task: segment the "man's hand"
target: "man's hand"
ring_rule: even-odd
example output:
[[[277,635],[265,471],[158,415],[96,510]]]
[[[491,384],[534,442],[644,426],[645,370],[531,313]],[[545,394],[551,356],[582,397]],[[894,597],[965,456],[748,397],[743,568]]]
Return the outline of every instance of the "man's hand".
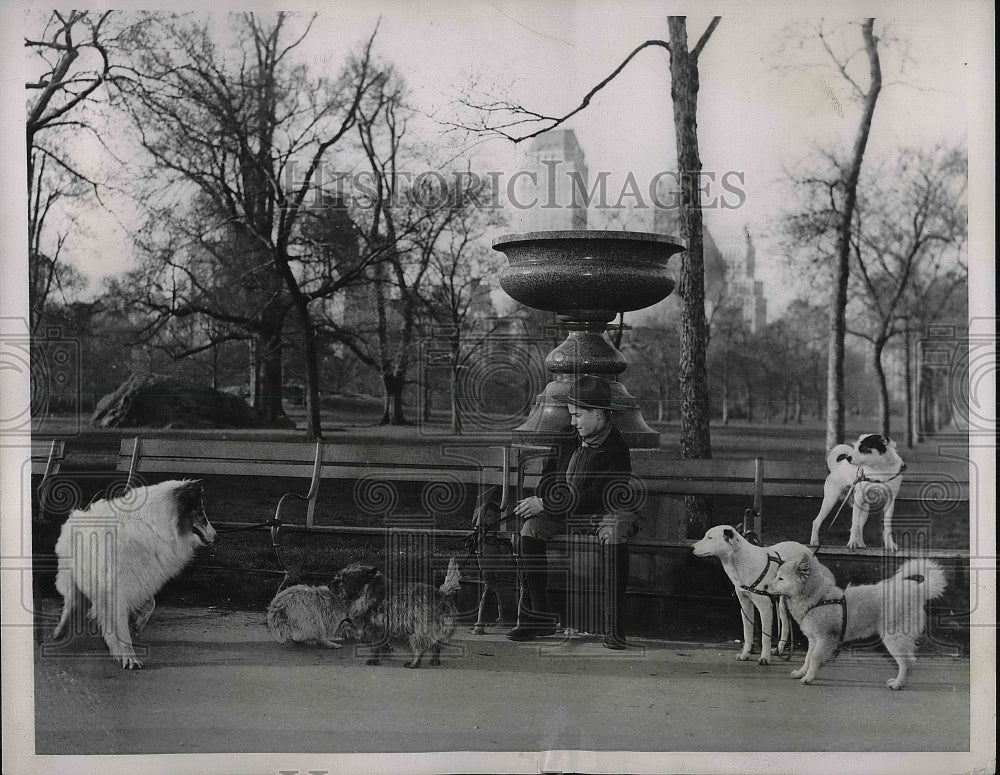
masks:
[[[514,508],[514,512],[517,517],[524,519],[540,515],[544,512],[544,507],[542,499],[536,495],[519,501]]]

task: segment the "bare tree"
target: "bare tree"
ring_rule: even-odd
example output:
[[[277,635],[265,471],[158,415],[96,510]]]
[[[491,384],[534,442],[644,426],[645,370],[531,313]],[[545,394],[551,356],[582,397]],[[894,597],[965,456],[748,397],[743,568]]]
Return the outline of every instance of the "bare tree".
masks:
[[[156,211],[171,224],[177,203],[198,192],[216,217],[203,231],[229,230],[256,244],[255,254],[266,258],[269,272],[280,280],[269,301],[253,309],[255,334],[262,346],[263,387],[256,406],[271,420],[283,416],[281,338],[285,314],[295,314],[302,337],[307,382],[306,401],[310,437],[321,437],[316,336],[309,303],[336,293],[348,280],[333,267],[314,271],[305,266],[317,256],[299,236],[305,215],[315,193],[322,163],[357,123],[359,103],[379,76],[370,67],[372,36],[357,56],[350,57],[339,77],[313,76],[305,65],[294,63],[295,51],[311,32],[312,19],[293,32],[295,18],[283,12],[268,20],[250,13],[230,18],[235,44],[221,47],[205,24],[176,18],[156,20],[137,41],[136,69],[122,89],[140,142],[153,161],[153,190],[145,195],[174,205]]]
[[[374,336],[367,339],[349,338],[345,341],[362,361],[378,370],[385,391],[382,424],[401,425],[406,423],[403,407],[403,397],[416,329],[420,300],[419,291],[426,278],[433,249],[417,250],[409,239],[420,227],[439,234],[445,225],[433,217],[431,211],[420,207],[424,197],[434,198],[430,180],[421,188],[409,188],[399,168],[405,153],[404,141],[410,110],[405,102],[405,84],[392,68],[386,68],[376,86],[359,107],[357,133],[369,170],[369,194],[361,209],[358,227],[367,255],[381,255],[381,260],[372,263],[368,275],[375,316]]]
[[[656,397],[656,422],[668,422],[673,420],[673,406],[676,402],[677,378],[675,366],[679,356],[679,340],[677,315],[662,312],[656,317],[645,321],[643,325],[635,327],[624,340],[623,350],[628,356],[630,364],[629,373],[629,383],[650,384]]]
[[[26,84],[27,98],[25,130],[27,163],[30,327],[33,333],[43,320],[48,301],[57,292],[66,302],[69,292],[82,286],[82,277],[64,259],[64,250],[73,226],[61,208],[69,200],[97,194],[97,184],[74,161],[63,140],[83,132],[97,134],[85,110],[89,102],[101,96],[106,85],[122,74],[112,59],[120,30],[112,30],[113,12],[73,11],[29,14],[29,23],[39,28],[25,39],[25,47],[30,53],[31,80]]]
[[[809,244],[800,240],[832,234],[832,249],[828,257],[831,274],[828,338],[826,445],[828,449],[844,440],[845,428],[844,398],[846,313],[851,260],[851,237],[857,199],[857,189],[876,105],[883,86],[882,67],[879,49],[881,38],[874,31],[875,18],[868,18],[860,23],[860,49],[852,33],[855,23],[832,29],[823,22],[801,35],[800,42],[814,42],[821,48],[824,69],[832,69],[848,86],[852,99],[862,107],[851,150],[844,162],[837,151],[825,151],[827,170],[795,177],[793,181],[803,205],[790,219],[790,231],[798,244]],[[866,66],[857,64],[862,53]]]
[[[968,167],[964,152],[939,149],[929,152],[903,150],[893,169],[880,171],[867,182],[862,181],[851,243],[856,273],[855,296],[860,302],[856,315],[850,316],[860,324],[849,326],[847,331],[872,343],[872,363],[878,382],[881,432],[890,436],[890,401],[883,356],[889,341],[907,334],[911,314],[919,308],[922,321],[933,323],[955,293],[967,286],[967,267],[960,254],[968,233],[966,198]]]
[[[485,235],[501,225],[503,217],[495,202],[490,201],[485,185],[479,184],[465,190],[458,189],[452,191],[454,212],[446,230],[436,235],[432,231],[426,236],[437,237],[437,244],[432,246],[428,286],[423,296],[427,314],[438,335],[447,340],[452,432],[457,435],[463,432],[463,403],[460,388],[462,373],[498,326],[490,297],[491,287],[485,279],[497,274],[502,260],[485,242]]]

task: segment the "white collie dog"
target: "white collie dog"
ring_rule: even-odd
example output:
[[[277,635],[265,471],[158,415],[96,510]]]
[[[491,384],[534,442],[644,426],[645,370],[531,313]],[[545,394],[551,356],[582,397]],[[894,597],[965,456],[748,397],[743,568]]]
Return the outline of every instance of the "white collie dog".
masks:
[[[55,584],[64,600],[62,615],[52,635],[57,638],[63,635],[80,592],[91,601],[90,616],[98,625],[112,655],[126,669],[140,669],[143,663],[135,656],[129,625],[130,614],[135,616],[133,631],[138,637],[155,607],[154,595],[186,566],[200,546],[212,545],[217,534],[205,515],[201,482],[189,480],[173,480],[150,486],[135,488],[116,498],[97,501],[86,509],[73,511],[63,526],[55,548],[59,563]]]
[[[813,683],[820,667],[835,654],[839,644],[877,634],[898,665],[898,674],[885,683],[891,690],[903,689],[915,661],[916,644],[926,625],[925,603],[941,596],[946,588],[944,573],[937,563],[929,559],[916,559],[905,562],[893,576],[877,583],[840,588],[830,580],[830,573],[811,553],[784,562],[778,569],[776,576],[761,586],[766,592],[785,596],[789,610],[808,639],[809,645],[803,666],[790,674],[805,684]]]

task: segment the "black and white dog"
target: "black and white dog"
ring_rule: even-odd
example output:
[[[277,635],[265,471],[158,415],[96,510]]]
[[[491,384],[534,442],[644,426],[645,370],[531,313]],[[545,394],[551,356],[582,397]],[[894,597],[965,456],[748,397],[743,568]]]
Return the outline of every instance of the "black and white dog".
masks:
[[[820,528],[839,500],[853,487],[853,511],[848,548],[866,547],[863,532],[872,505],[881,505],[883,513],[883,546],[889,551],[899,551],[892,537],[892,516],[906,466],[896,451],[896,443],[887,437],[879,434],[862,434],[853,447],[843,444],[835,446],[826,457],[830,473],[824,484],[824,496],[820,510],[812,525],[810,544],[817,547],[820,543]]]

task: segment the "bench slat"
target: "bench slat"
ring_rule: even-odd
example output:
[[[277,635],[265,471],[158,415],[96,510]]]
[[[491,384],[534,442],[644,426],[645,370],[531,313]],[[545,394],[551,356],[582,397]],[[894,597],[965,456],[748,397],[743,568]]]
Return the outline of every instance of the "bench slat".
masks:
[[[60,439],[48,440],[32,439],[30,457],[32,475],[41,476],[45,479],[58,474],[65,456],[65,441]]]
[[[946,482],[939,488],[936,482],[927,482],[927,491],[920,486],[908,486],[904,484],[901,488],[897,500],[903,501],[944,500],[951,502],[970,501],[969,485],[965,483]],[[815,483],[812,487],[806,482],[777,482],[765,479],[765,489],[767,497],[788,497],[821,499],[823,495],[822,483]]]
[[[315,444],[311,442],[251,442],[243,441],[152,439],[142,438],[141,443],[141,461],[158,458],[213,461],[220,460],[237,460],[262,463],[303,463],[311,466],[315,458]],[[135,438],[122,439],[119,455],[119,471],[124,461],[126,466],[134,451]]]
[[[311,478],[313,471],[313,463],[288,463],[269,461],[247,460],[230,460],[203,458],[186,459],[177,457],[164,457],[148,458],[143,454],[136,469],[136,473],[160,473],[197,474],[203,476],[257,476],[299,478]],[[119,461],[119,470],[127,471],[129,467],[127,457],[123,464]]]
[[[475,469],[483,467],[501,469],[503,464],[503,448],[495,446],[464,446],[452,445],[440,447],[404,447],[396,445],[324,445],[323,454],[324,469],[340,464],[353,465],[379,465],[384,466],[452,469],[459,468]]]

